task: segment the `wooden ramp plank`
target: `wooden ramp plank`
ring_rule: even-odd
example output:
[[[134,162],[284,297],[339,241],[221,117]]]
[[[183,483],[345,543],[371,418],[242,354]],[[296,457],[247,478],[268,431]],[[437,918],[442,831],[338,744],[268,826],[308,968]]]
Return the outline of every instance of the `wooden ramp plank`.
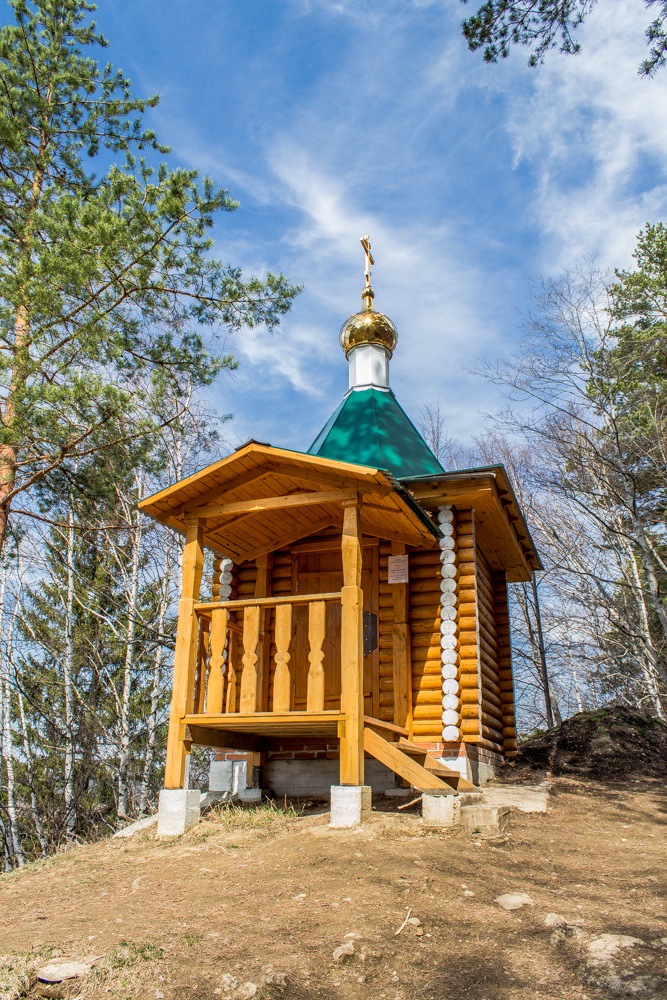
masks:
[[[454,790],[437,776],[399,750],[395,744],[390,743],[369,727],[364,727],[364,750],[421,791],[438,790],[454,794]]]

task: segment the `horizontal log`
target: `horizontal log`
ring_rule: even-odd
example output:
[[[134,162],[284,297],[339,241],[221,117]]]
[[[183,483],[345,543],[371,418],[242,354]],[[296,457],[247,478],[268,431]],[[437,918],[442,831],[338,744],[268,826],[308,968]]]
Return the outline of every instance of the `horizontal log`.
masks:
[[[424,622],[428,622],[433,631],[439,630],[440,618],[439,607],[433,607],[432,609],[426,608],[415,608],[410,610],[410,624],[416,621]]]
[[[489,602],[485,594],[478,588],[477,595],[478,617],[485,616],[489,622],[493,623],[494,619],[494,614],[493,607]]]
[[[490,739],[482,736],[464,735],[463,740],[464,742],[473,744],[496,752],[502,755],[504,752],[504,747],[502,743]]]
[[[411,578],[409,584],[410,598],[413,600],[421,596],[431,594],[440,595],[440,585],[442,581],[440,566],[433,569],[430,576],[415,580]]]
[[[439,644],[428,645],[417,644],[414,640],[411,644],[411,649],[413,658],[415,657],[425,659],[440,659],[441,655],[441,648]]]
[[[480,661],[480,671],[482,678],[482,685],[484,689],[492,692],[500,701],[500,689],[494,678],[492,673],[487,665],[484,661]]]
[[[441,718],[442,710],[439,705],[421,705],[413,707],[413,719],[422,721],[426,719],[431,719],[436,720]]]
[[[434,722],[425,722],[414,720],[412,728],[413,734],[420,737],[425,742],[434,742],[442,739],[442,723],[437,724]]]
[[[439,611],[440,603],[440,589],[439,586],[431,591],[416,594],[410,593],[410,610],[425,607],[431,607]]]
[[[502,719],[504,709],[503,704],[497,694],[492,691],[490,691],[487,685],[483,685],[482,692],[482,703],[485,707],[488,704],[494,706],[494,709]]]
[[[410,632],[413,645],[416,644],[420,646],[439,646],[441,633],[429,623],[410,623]]]
[[[442,688],[442,678],[439,670],[437,673],[432,674],[423,674],[419,679],[418,690],[436,690],[440,692]]]
[[[458,591],[457,596],[457,606],[461,615],[462,609],[465,605],[470,605],[472,612],[477,613],[477,604],[475,591],[470,589],[463,589]]]
[[[502,733],[503,724],[502,713],[494,706],[482,699],[482,719],[485,724],[497,729],[499,733]]]
[[[459,530],[456,536],[456,541],[459,551],[463,549],[475,549],[475,540],[472,535]]]
[[[439,706],[442,712],[442,693],[441,689],[437,690],[432,690],[420,688],[413,693],[413,707],[424,705],[435,705]]]

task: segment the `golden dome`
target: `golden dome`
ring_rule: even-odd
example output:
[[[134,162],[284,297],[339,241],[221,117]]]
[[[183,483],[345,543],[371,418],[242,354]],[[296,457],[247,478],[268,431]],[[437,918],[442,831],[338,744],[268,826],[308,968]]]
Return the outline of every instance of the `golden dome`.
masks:
[[[347,357],[352,349],[363,344],[376,344],[386,348],[391,358],[399,337],[394,323],[385,315],[374,310],[372,305],[374,293],[369,283],[362,292],[362,297],[364,304],[362,311],[349,317],[341,327],[339,338],[341,346]]]

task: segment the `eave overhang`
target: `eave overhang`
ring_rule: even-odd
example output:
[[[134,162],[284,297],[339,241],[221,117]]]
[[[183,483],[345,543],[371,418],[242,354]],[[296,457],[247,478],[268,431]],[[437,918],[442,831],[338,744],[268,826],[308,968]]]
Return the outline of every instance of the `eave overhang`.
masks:
[[[536,570],[542,570],[543,566],[520,507],[503,466],[496,465],[471,469],[453,471],[434,476],[422,476],[402,480],[404,486],[408,488],[420,505],[431,512],[443,503],[474,509],[477,534],[493,569],[506,571],[509,582],[529,581]]]
[[[333,527],[342,526],[344,502],[359,497],[363,534],[399,541],[411,546],[434,547],[440,535],[438,526],[404,486],[389,474],[381,470],[287,450],[251,441],[230,455],[139,503],[139,508],[146,514],[184,534],[188,524],[199,519],[204,528],[204,543],[207,547],[240,563],[291,545],[301,539]]]

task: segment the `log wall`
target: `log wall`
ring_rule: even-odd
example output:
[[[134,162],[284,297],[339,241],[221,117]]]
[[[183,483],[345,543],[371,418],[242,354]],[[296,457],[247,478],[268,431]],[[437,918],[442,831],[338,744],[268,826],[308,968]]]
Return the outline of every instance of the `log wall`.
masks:
[[[461,729],[464,741],[476,742],[483,736],[480,727],[479,650],[479,641],[475,535],[474,530],[474,510],[456,510],[456,566],[459,655],[459,680],[461,695]]]
[[[394,704],[393,691],[394,687],[393,668],[393,637],[392,632],[393,610],[393,600],[392,587],[387,583],[388,573],[388,559],[391,554],[391,543],[380,540],[379,547],[379,686],[380,719],[392,723],[394,719]]]
[[[498,670],[503,728],[503,747],[506,755],[513,756],[517,750],[513,676],[512,670],[509,611],[506,576],[505,572],[495,572],[492,577],[494,592],[496,629],[498,649]]]
[[[440,741],[442,737],[442,697],[440,623],[440,588],[441,576],[440,553],[438,549],[424,551],[410,551],[410,580],[409,613],[412,668],[412,702],[413,732],[415,740],[425,742]]]

